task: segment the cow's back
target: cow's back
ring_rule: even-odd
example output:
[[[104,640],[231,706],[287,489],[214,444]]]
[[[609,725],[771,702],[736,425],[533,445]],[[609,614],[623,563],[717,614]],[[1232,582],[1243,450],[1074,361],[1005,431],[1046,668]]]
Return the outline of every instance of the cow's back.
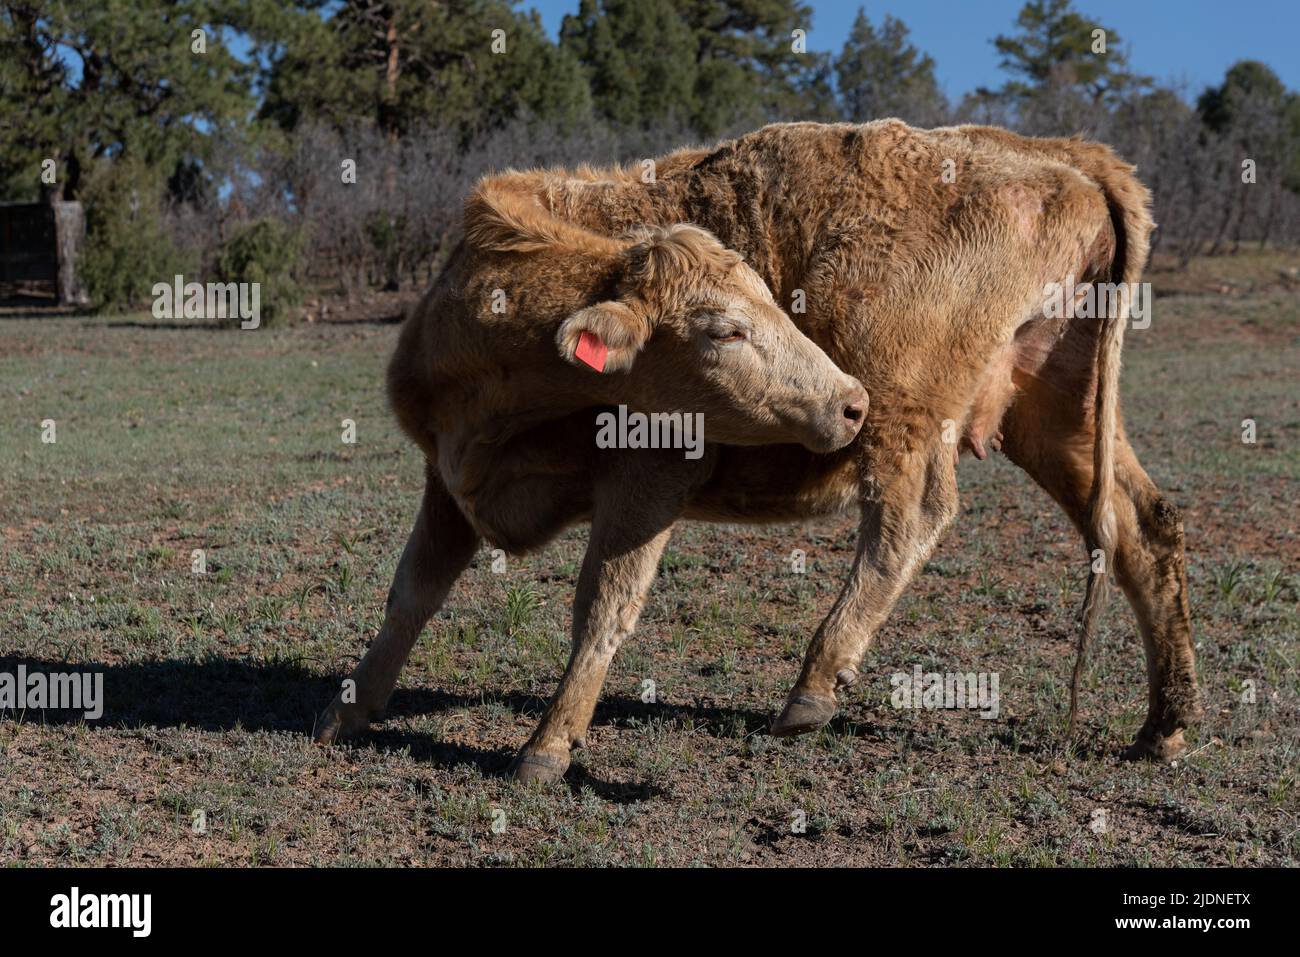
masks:
[[[1040,313],[1047,284],[1107,278],[1112,260],[1139,264],[1124,271],[1135,279],[1147,249],[1149,194],[1127,166],[1105,146],[1076,140],[1040,140],[982,126],[916,130],[894,119],[865,124],[779,124],[722,145],[675,176],[696,178],[684,190],[683,213],[746,255],[796,322],[841,368],[860,379],[873,397],[868,422],[857,442],[878,465],[925,444],[946,419],[961,424],[980,400],[991,368],[1016,363],[1011,339]],[[783,449],[780,468],[765,467],[772,454],[758,448],[727,455],[717,481],[717,504],[739,489],[747,506],[770,501],[774,518],[783,491],[795,493],[813,513],[844,499],[858,478],[844,456],[818,457]],[[1094,381],[1091,369],[1069,370],[1078,383]],[[995,417],[1012,397],[1009,388],[995,398]],[[1026,334],[1025,345],[1052,347]]]

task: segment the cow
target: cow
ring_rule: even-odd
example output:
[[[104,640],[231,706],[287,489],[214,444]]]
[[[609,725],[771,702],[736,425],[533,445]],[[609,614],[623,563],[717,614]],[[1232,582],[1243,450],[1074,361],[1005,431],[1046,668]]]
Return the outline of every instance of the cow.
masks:
[[[634,625],[675,521],[783,522],[857,510],[858,546],[848,579],[810,642],[801,671],[770,731],[776,737],[811,732],[830,721],[884,618],[958,513],[957,454],[1001,451],[1060,505],[1081,533],[1090,567],[1071,685],[1069,729],[1074,733],[1080,673],[1113,576],[1133,607],[1145,649],[1149,695],[1147,719],[1123,756],[1167,761],[1186,749],[1184,733],[1200,715],[1179,512],[1151,482],[1126,438],[1117,397],[1122,338],[1153,230],[1148,191],[1109,147],[1079,139],[1028,138],[997,128],[964,126],[921,131],[892,118],[864,124],[778,123],[710,148],[687,148],[636,167],[511,171],[480,181],[466,205],[464,241],[403,330],[389,370],[389,394],[399,422],[426,454],[424,505],[398,569],[380,634],[354,672],[355,701],[340,694],[319,718],[314,736],[324,744],[359,733],[382,711],[416,636],[484,538],[515,552],[539,547],[568,525],[590,520],[590,540],[574,599],[572,655],[550,705],[510,768],[516,779],[555,781],[583,743],[610,660]],[[673,295],[683,314],[649,321],[623,276],[652,285],[660,267],[620,263],[619,241],[654,246],[685,230],[715,258],[740,257],[772,295],[769,301],[738,265],[731,274],[749,301],[778,302],[818,354],[797,343],[777,318]],[[838,448],[761,406],[781,349],[799,349],[798,370],[827,356],[871,396],[855,438]],[[596,449],[591,434],[599,410],[623,401],[636,408],[700,408],[706,412],[706,453],[693,460],[667,450]],[[1048,289],[1114,290],[1095,319],[1043,308]],[[484,303],[503,289],[519,298],[519,313],[497,322]],[[610,349],[604,367],[574,361],[585,335]],[[840,379],[817,372],[841,391],[825,391],[829,419],[851,397]],[[765,386],[727,385],[733,369],[748,368]],[[701,329],[711,345],[692,355],[687,341]]]

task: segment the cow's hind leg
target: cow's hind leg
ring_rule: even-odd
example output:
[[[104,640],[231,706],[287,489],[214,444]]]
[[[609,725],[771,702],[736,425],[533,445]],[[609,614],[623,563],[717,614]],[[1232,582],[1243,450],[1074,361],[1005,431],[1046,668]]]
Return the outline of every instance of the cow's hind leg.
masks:
[[[591,532],[574,599],[571,657],[557,689],[538,726],[510,768],[516,780],[557,780],[568,770],[571,749],[582,747],[607,671],[621,642],[633,632],[672,526],[704,472],[696,463],[682,460],[680,452],[623,451],[607,453],[609,460],[595,484]]]
[[[1149,713],[1126,757],[1168,760],[1185,749],[1183,732],[1201,716],[1188,605],[1182,523],[1176,508],[1159,494],[1122,433],[1117,441],[1115,514],[1117,525],[1116,578],[1135,612],[1145,649],[1149,687]],[[1085,529],[1092,478],[1093,430],[1077,399],[1037,381],[1029,381],[1003,420],[1003,450],[1061,505],[1079,530]]]
[[[382,629],[344,687],[317,721],[314,736],[318,743],[329,744],[364,732],[384,711],[400,673],[422,628],[441,605],[452,585],[471,560],[480,539],[459,510],[436,471],[428,467],[423,502],[397,568],[387,601]]]

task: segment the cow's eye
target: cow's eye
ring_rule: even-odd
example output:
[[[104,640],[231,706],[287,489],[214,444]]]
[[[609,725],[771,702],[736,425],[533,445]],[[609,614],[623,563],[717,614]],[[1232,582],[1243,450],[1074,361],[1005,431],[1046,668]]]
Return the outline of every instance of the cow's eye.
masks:
[[[747,337],[747,334],[742,328],[734,326],[722,326],[709,330],[709,336],[713,341],[722,344],[743,342]]]

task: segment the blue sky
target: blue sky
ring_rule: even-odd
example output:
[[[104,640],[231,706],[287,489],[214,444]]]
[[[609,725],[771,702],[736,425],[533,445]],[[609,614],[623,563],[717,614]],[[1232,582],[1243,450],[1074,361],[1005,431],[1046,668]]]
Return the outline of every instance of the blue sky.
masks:
[[[1227,67],[1241,59],[1258,59],[1270,65],[1290,89],[1300,90],[1300,56],[1295,45],[1300,34],[1300,0],[1257,0],[1251,3],[1228,0],[1076,0],[1074,9],[1119,33],[1133,69],[1161,80],[1185,82],[1193,98],[1203,87],[1220,82]],[[949,96],[956,98],[978,86],[1000,86],[1006,76],[998,69],[999,57],[990,40],[999,33],[1009,33],[1024,0],[872,0],[860,3],[811,0],[815,14],[808,36],[809,49],[838,52],[861,5],[876,24],[888,13],[906,22],[918,47],[933,56],[941,85]],[[552,37],[557,33],[564,14],[576,11],[579,0],[523,0],[521,8],[536,7]]]

